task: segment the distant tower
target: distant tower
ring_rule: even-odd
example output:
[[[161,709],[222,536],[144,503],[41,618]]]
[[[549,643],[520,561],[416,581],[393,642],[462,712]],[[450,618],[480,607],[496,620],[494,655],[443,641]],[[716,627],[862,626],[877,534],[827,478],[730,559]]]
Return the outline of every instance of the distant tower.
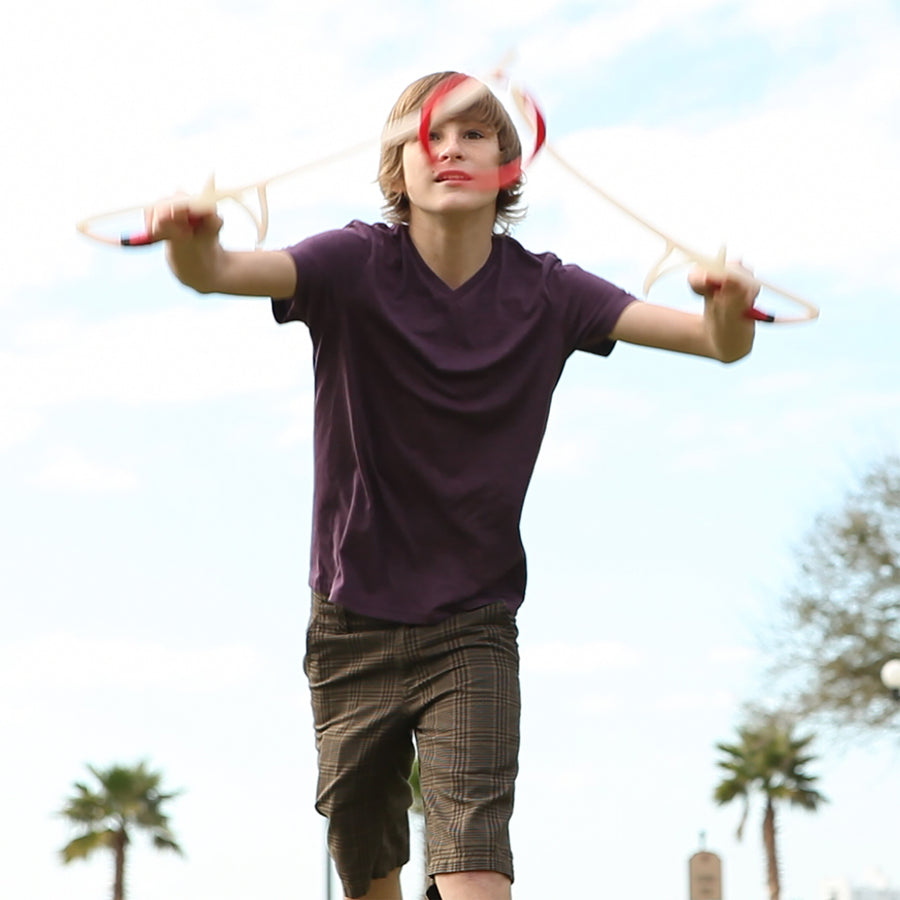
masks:
[[[716,854],[705,849],[706,843],[706,832],[700,832],[700,849],[689,858],[689,900],[723,900],[722,879],[722,865],[721,858]]]

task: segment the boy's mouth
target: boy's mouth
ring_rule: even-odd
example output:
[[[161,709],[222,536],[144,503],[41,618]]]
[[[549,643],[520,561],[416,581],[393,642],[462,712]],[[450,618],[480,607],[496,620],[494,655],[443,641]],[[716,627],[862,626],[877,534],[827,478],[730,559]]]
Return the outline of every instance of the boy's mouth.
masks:
[[[439,183],[450,181],[461,182],[472,181],[472,176],[467,173],[460,170],[445,170],[436,174],[435,181]]]

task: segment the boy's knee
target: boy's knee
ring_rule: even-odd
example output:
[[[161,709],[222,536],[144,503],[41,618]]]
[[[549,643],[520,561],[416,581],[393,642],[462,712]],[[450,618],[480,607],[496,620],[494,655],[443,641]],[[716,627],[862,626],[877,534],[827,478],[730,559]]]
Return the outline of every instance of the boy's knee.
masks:
[[[446,873],[437,875],[435,884],[430,887],[426,893],[427,900],[510,900],[510,878],[504,874],[492,871],[468,871],[470,872]]]

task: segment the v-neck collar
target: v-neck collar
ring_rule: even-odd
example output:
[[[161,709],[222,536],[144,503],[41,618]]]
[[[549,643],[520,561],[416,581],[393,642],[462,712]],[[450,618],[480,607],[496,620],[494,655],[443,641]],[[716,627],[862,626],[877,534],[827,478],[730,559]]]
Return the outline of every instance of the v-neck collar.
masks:
[[[464,282],[455,288],[446,283],[426,262],[419,252],[412,239],[407,225],[399,225],[402,237],[406,244],[424,281],[435,291],[449,295],[456,295],[466,292],[485,278],[492,268],[499,250],[499,242],[496,235],[491,235],[491,250],[483,265]]]

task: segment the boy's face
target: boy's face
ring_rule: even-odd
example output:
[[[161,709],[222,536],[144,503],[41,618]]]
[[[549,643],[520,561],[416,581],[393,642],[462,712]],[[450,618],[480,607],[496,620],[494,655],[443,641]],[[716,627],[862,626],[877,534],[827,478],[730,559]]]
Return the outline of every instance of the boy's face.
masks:
[[[409,198],[411,217],[423,212],[431,214],[477,212],[489,209],[493,218],[499,186],[500,149],[496,132],[482,122],[470,118],[462,117],[444,121],[432,127],[430,135],[430,151],[434,160],[429,159],[419,141],[408,141],[403,148],[403,189]]]

